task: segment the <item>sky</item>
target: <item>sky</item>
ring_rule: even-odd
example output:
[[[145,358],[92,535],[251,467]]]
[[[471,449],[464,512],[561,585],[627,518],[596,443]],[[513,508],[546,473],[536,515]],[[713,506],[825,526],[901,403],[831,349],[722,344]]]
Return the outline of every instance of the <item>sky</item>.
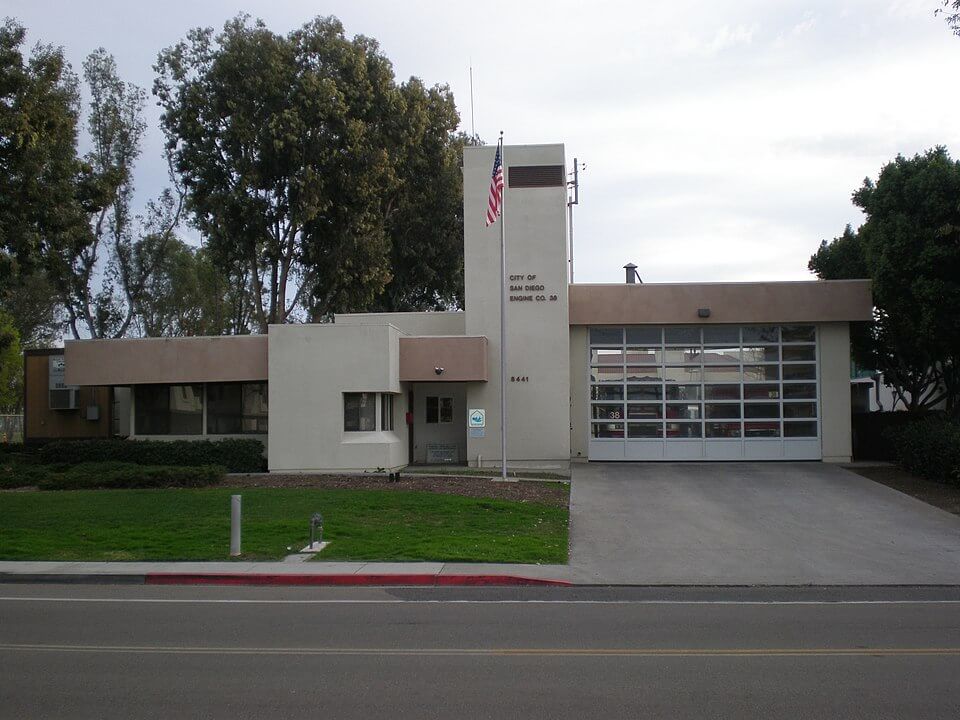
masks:
[[[954,91],[960,68],[960,40],[934,12],[939,0],[762,0],[591,2],[500,2],[336,0],[320,4],[295,0],[140,3],[127,0],[0,0],[0,16],[13,16],[28,28],[30,41],[62,45],[76,71],[86,55],[102,45],[115,55],[122,78],[151,89],[156,55],[198,26],[219,28],[240,11],[264,20],[273,31],[287,34],[317,14],[339,16],[348,34],[376,37],[400,81],[416,75],[429,84],[450,84],[461,112],[462,130],[471,131],[470,65],[474,82],[473,104],[476,133],[491,143],[503,129],[507,144],[565,143],[568,168],[576,156],[582,163],[580,203],[575,210],[575,281],[623,282],[623,264],[634,261],[644,282],[808,280],[807,261],[820,242],[864,221],[850,194],[898,154],[910,156],[940,144],[960,156],[960,94]],[[147,113],[150,129],[136,173],[139,201],[144,202],[168,184],[156,109],[152,98]]]

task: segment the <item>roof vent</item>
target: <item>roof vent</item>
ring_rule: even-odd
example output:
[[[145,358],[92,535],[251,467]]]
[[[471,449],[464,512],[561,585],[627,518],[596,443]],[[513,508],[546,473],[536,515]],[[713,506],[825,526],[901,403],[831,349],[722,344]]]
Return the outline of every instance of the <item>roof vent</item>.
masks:
[[[637,266],[631,262],[623,266],[626,272],[626,284],[634,284],[638,283],[642,284],[642,280],[637,272]]]

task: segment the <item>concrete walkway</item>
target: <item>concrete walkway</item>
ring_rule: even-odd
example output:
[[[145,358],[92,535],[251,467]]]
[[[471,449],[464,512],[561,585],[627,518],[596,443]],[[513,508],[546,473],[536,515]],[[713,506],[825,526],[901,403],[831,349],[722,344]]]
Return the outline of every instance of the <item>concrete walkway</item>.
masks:
[[[821,585],[960,584],[960,518],[836,466],[819,463],[591,463],[574,467],[571,497],[571,577],[575,582],[625,584]]]

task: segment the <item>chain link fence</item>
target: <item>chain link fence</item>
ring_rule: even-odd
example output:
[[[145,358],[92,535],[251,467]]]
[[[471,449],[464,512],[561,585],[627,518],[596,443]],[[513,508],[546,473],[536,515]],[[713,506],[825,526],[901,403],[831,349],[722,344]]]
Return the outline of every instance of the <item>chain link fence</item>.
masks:
[[[0,415],[0,442],[5,443],[23,443],[23,415]]]

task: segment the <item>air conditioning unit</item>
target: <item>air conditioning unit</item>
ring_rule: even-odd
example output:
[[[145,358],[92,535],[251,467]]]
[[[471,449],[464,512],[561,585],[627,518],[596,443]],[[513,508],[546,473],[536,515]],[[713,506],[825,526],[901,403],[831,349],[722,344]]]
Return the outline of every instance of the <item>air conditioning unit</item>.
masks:
[[[70,410],[79,409],[79,391],[75,388],[60,388],[49,390],[49,408],[53,410]]]

